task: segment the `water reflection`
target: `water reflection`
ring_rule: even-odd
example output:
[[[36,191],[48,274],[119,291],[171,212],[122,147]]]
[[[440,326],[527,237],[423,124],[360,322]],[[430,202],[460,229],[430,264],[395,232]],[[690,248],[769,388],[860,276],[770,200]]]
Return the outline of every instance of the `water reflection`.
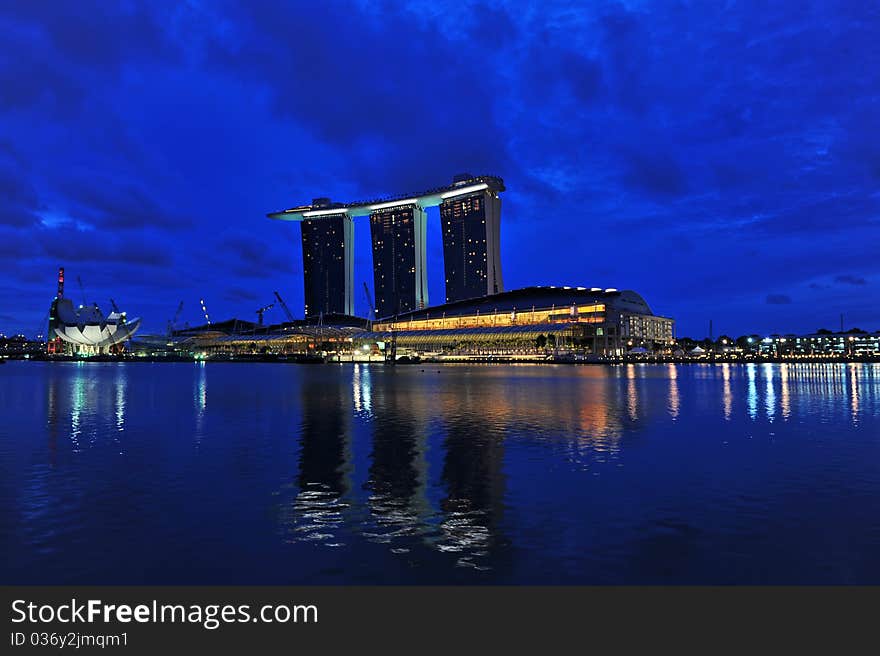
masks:
[[[346,512],[351,504],[349,497],[351,486],[350,476],[352,467],[349,388],[342,379],[322,379],[313,384],[301,386],[301,410],[299,471],[296,481],[298,491],[292,504],[282,511],[282,523],[286,527],[289,539],[318,542],[331,547],[344,546],[341,534],[346,522]]]
[[[636,383],[635,367],[632,363],[626,366],[627,392],[627,405],[628,415],[631,421],[636,421],[638,418],[638,395]]]
[[[71,413],[70,418],[71,422],[70,437],[74,452],[79,452],[82,430],[81,417],[85,403],[85,378],[83,374],[83,363],[77,363],[77,373],[70,387],[70,399]]]
[[[392,380],[377,392],[375,399],[375,415],[368,481],[362,486],[370,492],[368,502],[375,524],[365,530],[365,536],[376,542],[391,544],[394,553],[406,553],[410,548],[399,539],[424,532],[423,524],[430,513],[426,495],[427,476],[425,411],[423,395],[414,392],[411,387],[398,385]],[[365,411],[372,399],[369,390],[369,372],[358,373],[358,369],[369,369],[357,366],[354,378],[355,408],[358,409],[358,391],[360,387],[361,409]]]
[[[355,411],[359,413],[371,414],[372,410],[372,395],[370,367],[366,365],[356,364],[353,367],[353,399]]]
[[[757,418],[758,397],[756,377],[756,365],[753,363],[748,363],[746,367],[748,383],[747,384],[747,404],[749,417],[754,420]]]
[[[678,374],[678,370],[676,364],[669,364],[667,368],[669,379],[668,406],[669,413],[673,420],[678,418],[680,407],[679,391],[677,378]]]
[[[201,445],[205,429],[205,422],[207,411],[207,369],[205,361],[201,361],[196,364],[197,372],[195,379],[193,391],[193,401],[195,412],[195,423],[194,440],[197,446]]]
[[[776,409],[774,384],[773,380],[774,372],[774,365],[769,363],[765,363],[762,368],[762,373],[765,379],[766,388],[765,391],[765,409],[769,420],[773,421]]]
[[[485,570],[490,548],[495,545],[497,526],[502,513],[504,488],[503,459],[504,455],[503,440],[479,421],[478,413],[452,419],[446,426],[445,454],[441,479],[448,493],[440,503],[444,518],[441,524],[441,538],[436,547],[442,551],[460,554],[456,565]]]
[[[122,436],[126,427],[126,409],[128,402],[128,368],[123,364],[91,366],[79,363],[57,365],[46,377],[47,433],[53,461],[59,445],[57,440],[67,438],[72,453],[77,453],[107,437],[122,454],[123,450]]]
[[[777,572],[791,566],[823,573],[844,549],[856,549],[847,563],[866,563],[877,548],[877,528],[868,521],[880,482],[875,458],[880,410],[880,366],[855,364],[433,367],[230,365],[31,365],[31,390],[40,407],[32,414],[6,403],[7,438],[0,443],[0,498],[18,541],[5,567],[36,579],[71,570],[80,581],[98,572],[106,580],[121,580],[137,568],[174,580],[195,574],[203,582],[225,572],[238,581],[279,582],[561,582],[655,582],[678,576],[709,583],[736,571]],[[788,557],[806,545],[815,550],[809,564]],[[820,498],[811,492],[817,480],[834,494]],[[208,543],[202,559],[179,558]],[[112,553],[114,558],[82,560],[82,553]],[[717,553],[732,554],[733,565],[718,566]],[[205,441],[194,449],[192,426]],[[843,536],[829,547],[822,535]]]
[[[117,372],[116,389],[115,410],[116,428],[117,432],[123,432],[125,428],[125,415],[126,393],[126,380],[125,369],[120,366]]]
[[[726,421],[730,421],[732,410],[732,399],[731,380],[730,365],[724,362],[721,366],[722,371],[723,389],[723,403],[724,417]]]
[[[781,412],[783,419],[788,420],[791,414],[790,384],[789,381],[790,364],[780,364],[780,402]]]
[[[858,421],[859,408],[860,370],[859,365],[853,363],[848,365],[848,373],[850,381],[849,393],[852,418],[854,422]]]
[[[589,377],[581,376],[582,393],[575,397],[576,401],[574,406],[562,410],[554,409],[552,400],[544,401],[547,425],[562,432],[566,431],[575,436],[573,442],[576,448],[577,461],[583,466],[595,458],[600,458],[605,455],[614,456],[619,450],[619,443],[623,433],[623,425],[621,415],[618,411],[620,391],[613,378],[606,374],[597,378],[592,371]],[[577,423],[569,427],[560,425],[568,413],[577,418]],[[638,415],[639,399],[636,394],[634,413]],[[529,393],[529,397],[534,399],[536,395]]]

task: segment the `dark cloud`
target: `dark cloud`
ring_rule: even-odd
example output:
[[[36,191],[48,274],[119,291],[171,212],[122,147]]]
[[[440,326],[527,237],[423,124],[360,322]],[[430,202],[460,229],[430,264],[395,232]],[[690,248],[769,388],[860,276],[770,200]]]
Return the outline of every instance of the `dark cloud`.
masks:
[[[15,106],[31,104],[44,98],[46,93],[52,94],[57,104],[78,105],[87,93],[85,87],[102,73],[118,75],[127,64],[141,65],[150,60],[174,62],[181,52],[169,36],[162,24],[172,17],[173,5],[164,2],[107,4],[98,0],[83,0],[74,4],[18,0],[0,6],[0,24],[5,26],[4,37],[11,40],[8,45],[16,54],[16,60],[0,67],[0,80],[12,83],[4,88],[0,103]]]
[[[60,263],[97,263],[152,267],[169,267],[174,261],[168,249],[162,247],[161,242],[147,239],[147,235],[135,235],[127,234],[123,236],[104,231],[90,230],[82,230],[69,223],[50,228],[42,228],[39,235],[39,242],[46,256]]]
[[[835,282],[842,284],[860,286],[866,285],[867,281],[865,278],[848,274],[843,274],[835,277]]]
[[[792,300],[790,296],[783,294],[770,294],[766,296],[765,303],[773,305],[784,305],[791,304]]]
[[[676,317],[682,334],[704,328],[707,312],[728,332],[813,330],[816,310],[878,324],[876,243],[880,234],[880,124],[876,89],[880,88],[879,13],[864,3],[669,3],[480,1],[440,3],[258,2],[55,2],[18,0],[0,5],[0,279],[25,298],[2,297],[20,306],[25,328],[44,315],[57,265],[67,265],[103,294],[126,300],[160,331],[182,298],[195,324],[199,297],[209,300],[212,316],[248,316],[278,288],[292,308],[302,308],[298,226],[268,221],[265,212],[326,195],[342,201],[438,186],[460,171],[500,174],[505,180],[502,254],[507,287],[549,282],[634,288],[659,312]],[[430,297],[444,296],[438,212],[429,210]],[[775,293],[755,306],[753,289],[764,289],[770,278],[778,289],[810,289],[811,303],[768,307],[790,296]],[[356,280],[371,280],[368,224],[360,219],[356,227]]]
[[[276,114],[307,126],[321,138],[342,149],[355,165],[359,181],[381,193],[432,186],[461,170],[487,172],[503,170],[508,158],[505,137],[497,124],[494,109],[498,81],[486,70],[476,43],[447,41],[434,24],[424,24],[406,12],[383,11],[379,16],[361,15],[349,5],[333,3],[314,4],[307,13],[296,7],[273,3],[245,3],[231,14],[235,22],[234,37],[213,43],[208,53],[209,61],[221,70],[268,88]]]
[[[275,249],[275,245],[243,232],[233,231],[224,233],[218,242],[219,251],[224,266],[230,267],[240,276],[247,278],[270,278],[284,272],[288,272],[292,267],[291,258],[279,254]]]
[[[626,181],[633,187],[654,196],[676,196],[684,193],[687,188],[686,176],[676,160],[669,153],[632,150],[627,155]]]
[[[0,262],[10,265],[17,262],[21,259],[33,255],[36,247],[36,245],[30,233],[16,226],[11,227],[0,224]]]
[[[471,13],[472,21],[469,30],[470,40],[490,49],[502,48],[518,41],[521,37],[521,30],[511,15],[504,7],[487,4],[474,5]]]
[[[763,213],[750,225],[751,229],[766,233],[771,236],[780,237],[795,235],[813,235],[820,239],[823,235],[836,234],[855,229],[880,226],[880,196],[859,193],[853,194],[830,193],[817,199],[816,194],[806,191],[796,197],[794,205]]]
[[[25,227],[36,225],[39,221],[37,214],[40,204],[36,191],[27,176],[27,166],[25,161],[17,150],[7,142],[0,142],[0,226]]]
[[[236,303],[243,301],[255,301],[259,298],[258,294],[251,290],[245,289],[238,287],[232,287],[225,293],[224,298],[229,301]]]
[[[58,189],[63,195],[70,214],[100,228],[118,230],[150,228],[159,228],[173,230],[184,230],[192,226],[193,221],[188,217],[177,214],[162,207],[158,201],[134,182],[125,180],[119,181],[92,175],[81,175],[61,181]]]

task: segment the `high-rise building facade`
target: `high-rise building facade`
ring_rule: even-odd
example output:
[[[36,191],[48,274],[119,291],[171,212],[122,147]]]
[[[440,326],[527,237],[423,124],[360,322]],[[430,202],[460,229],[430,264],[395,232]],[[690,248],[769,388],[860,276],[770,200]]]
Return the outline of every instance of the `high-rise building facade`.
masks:
[[[506,189],[503,180],[497,176],[461,174],[454,177],[452,184],[414,194],[400,195],[359,202],[333,203],[327,198],[315,198],[312,202],[269,214],[271,219],[301,222],[303,257],[304,289],[306,316],[336,313],[353,315],[353,218],[370,216],[374,270],[374,287],[377,318],[385,318],[425,307],[428,303],[426,253],[426,208],[439,207],[441,221],[446,293],[446,303],[504,292],[500,254],[500,224],[501,202],[498,194]]]
[[[500,220],[501,200],[498,195],[499,189],[484,185],[478,185],[485,188],[474,190],[466,186],[458,192],[446,193],[440,205],[446,291],[446,303],[504,292],[500,258]]]
[[[402,205],[381,206],[370,214],[372,245],[376,318],[383,318],[425,307],[428,301],[426,258],[426,236],[427,218],[424,210],[417,203]]]
[[[306,317],[324,314],[354,314],[353,299],[353,226],[351,218],[343,213],[316,216],[302,220],[301,226],[305,313]]]

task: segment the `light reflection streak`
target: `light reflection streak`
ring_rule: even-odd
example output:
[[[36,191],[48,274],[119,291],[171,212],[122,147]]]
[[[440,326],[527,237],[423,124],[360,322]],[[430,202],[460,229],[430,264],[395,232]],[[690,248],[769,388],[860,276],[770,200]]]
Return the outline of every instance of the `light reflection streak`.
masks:
[[[773,381],[774,373],[774,365],[770,363],[765,363],[762,368],[762,372],[766,380],[765,407],[768,418],[771,422],[775,418],[776,406],[775,390]]]
[[[860,371],[858,365],[854,363],[849,365],[848,371],[850,378],[850,390],[849,394],[850,398],[850,403],[852,418],[853,422],[857,422],[859,413],[859,393]]]
[[[71,387],[71,428],[70,437],[73,447],[74,452],[80,452],[80,438],[82,431],[82,416],[85,400],[85,386],[82,369],[83,364],[78,362],[77,372]]]
[[[668,411],[673,420],[677,419],[679,414],[680,404],[679,392],[677,380],[677,367],[673,364],[669,364],[667,369],[669,377]]]
[[[198,370],[198,374],[194,391],[194,404],[196,411],[195,415],[196,427],[194,436],[196,445],[201,443],[204,432],[204,428],[207,403],[207,386],[206,363],[201,361],[197,364]]]
[[[790,371],[789,364],[784,363],[780,365],[780,385],[781,389],[780,394],[780,398],[781,412],[783,419],[788,420],[791,414],[790,389],[789,377]]]
[[[746,368],[747,372],[748,383],[747,404],[749,417],[754,421],[757,417],[757,411],[758,397],[756,379],[756,365],[753,363],[748,363]]]
[[[723,403],[725,420],[730,421],[732,410],[732,395],[730,377],[730,368],[728,363],[723,363],[722,366],[723,388]]]
[[[626,369],[627,387],[627,405],[628,415],[631,421],[636,421],[638,418],[638,395],[636,383],[636,373],[634,364],[629,364]]]
[[[124,369],[120,369],[117,375],[116,384],[115,406],[116,428],[118,432],[123,432],[125,427],[126,386],[127,379]]]
[[[353,370],[353,400],[355,411],[371,414],[372,410],[372,393],[370,367],[366,365],[355,364]]]
[[[115,387],[115,423],[116,431],[113,437],[113,441],[119,450],[118,452],[121,456],[124,452],[120,438],[125,429],[125,419],[127,376],[124,362],[117,365]]]

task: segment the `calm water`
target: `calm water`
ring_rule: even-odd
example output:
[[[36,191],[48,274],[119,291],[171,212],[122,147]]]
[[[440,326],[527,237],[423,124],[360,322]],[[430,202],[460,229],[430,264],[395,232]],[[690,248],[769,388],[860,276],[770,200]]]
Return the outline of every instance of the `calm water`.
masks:
[[[0,370],[0,583],[880,583],[880,365],[410,366],[227,364],[97,364],[8,362]]]

